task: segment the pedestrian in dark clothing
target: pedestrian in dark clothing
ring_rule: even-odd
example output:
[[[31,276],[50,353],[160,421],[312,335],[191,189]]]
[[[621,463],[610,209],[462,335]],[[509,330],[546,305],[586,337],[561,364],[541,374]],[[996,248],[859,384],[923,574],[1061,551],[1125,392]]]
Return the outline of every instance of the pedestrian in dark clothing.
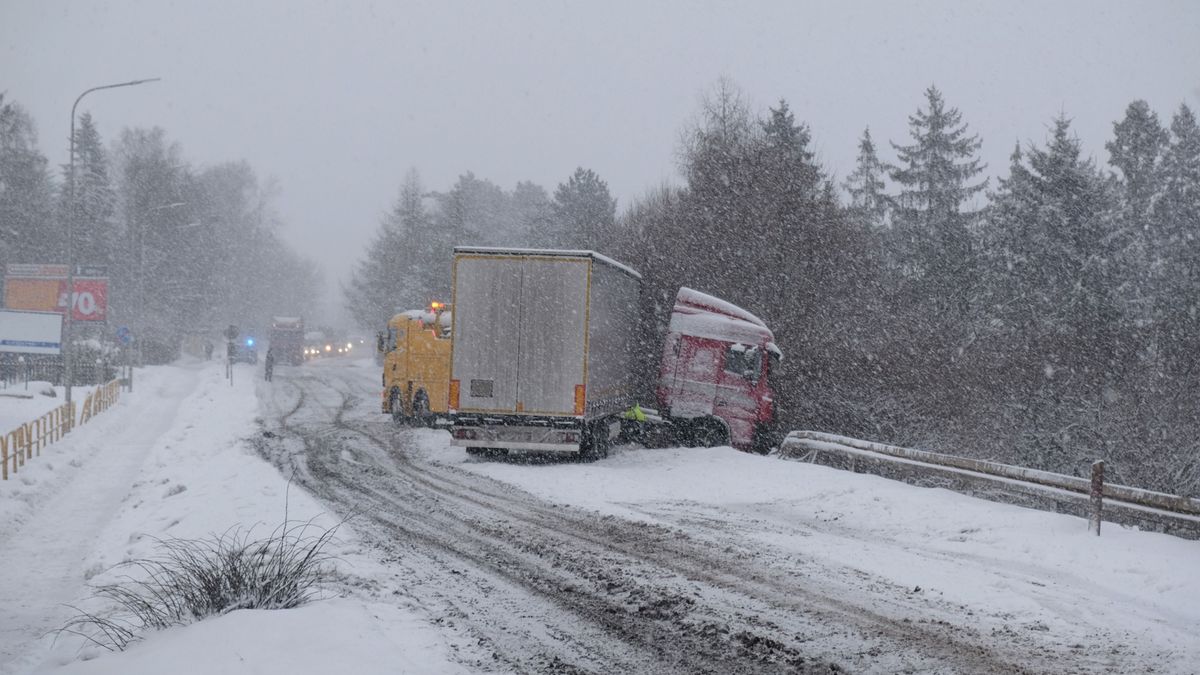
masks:
[[[274,363],[275,363],[275,357],[273,349],[269,349],[265,358],[265,366],[264,370],[265,380],[269,382],[272,380]]]
[[[212,342],[206,342],[204,349],[206,360],[211,360],[214,349]]]

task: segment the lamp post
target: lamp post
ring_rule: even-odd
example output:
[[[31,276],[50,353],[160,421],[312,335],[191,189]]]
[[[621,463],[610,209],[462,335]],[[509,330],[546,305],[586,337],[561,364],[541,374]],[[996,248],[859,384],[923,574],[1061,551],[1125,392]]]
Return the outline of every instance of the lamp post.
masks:
[[[63,354],[65,389],[65,402],[69,404],[71,400],[73,373],[72,368],[72,355],[73,347],[71,343],[72,318],[74,307],[74,283],[73,232],[76,213],[74,160],[75,156],[75,124],[76,110],[79,103],[89,93],[100,90],[139,85],[145,83],[158,81],[162,78],[149,78],[120,83],[98,86],[86,90],[79,95],[72,106],[70,125],[69,148],[67,238],[67,304],[64,320]]]

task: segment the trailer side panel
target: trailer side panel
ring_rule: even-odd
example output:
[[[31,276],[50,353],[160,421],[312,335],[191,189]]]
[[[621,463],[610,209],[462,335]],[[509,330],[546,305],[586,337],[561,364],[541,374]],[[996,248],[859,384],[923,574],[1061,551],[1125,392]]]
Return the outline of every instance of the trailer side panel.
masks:
[[[630,407],[634,401],[632,369],[633,365],[632,345],[638,324],[640,281],[622,269],[597,260],[593,263],[589,293],[588,361],[587,378],[587,417],[591,418],[619,413]]]

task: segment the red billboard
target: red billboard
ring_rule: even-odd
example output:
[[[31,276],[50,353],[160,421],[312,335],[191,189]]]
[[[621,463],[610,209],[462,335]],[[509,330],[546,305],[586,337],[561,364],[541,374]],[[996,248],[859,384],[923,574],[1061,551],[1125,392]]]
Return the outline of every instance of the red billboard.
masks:
[[[67,292],[66,265],[9,265],[6,273],[4,298],[6,309],[64,313],[67,306]],[[74,281],[72,321],[106,321],[108,281],[106,276],[75,276]],[[93,273],[100,270],[82,269],[80,271]]]

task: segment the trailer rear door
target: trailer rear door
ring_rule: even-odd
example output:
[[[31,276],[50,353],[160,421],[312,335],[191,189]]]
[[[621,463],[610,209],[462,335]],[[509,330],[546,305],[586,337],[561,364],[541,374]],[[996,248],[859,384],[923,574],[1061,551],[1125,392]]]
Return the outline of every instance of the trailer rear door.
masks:
[[[588,296],[590,259],[558,256],[534,256],[524,260],[520,307],[520,336],[517,411],[530,414],[561,415],[575,415],[576,387],[585,384],[587,345]]]
[[[452,377],[459,380],[459,409],[465,411],[511,413],[517,410],[517,369],[520,340],[522,260],[516,258],[484,255],[458,255],[455,264],[455,280]]]

